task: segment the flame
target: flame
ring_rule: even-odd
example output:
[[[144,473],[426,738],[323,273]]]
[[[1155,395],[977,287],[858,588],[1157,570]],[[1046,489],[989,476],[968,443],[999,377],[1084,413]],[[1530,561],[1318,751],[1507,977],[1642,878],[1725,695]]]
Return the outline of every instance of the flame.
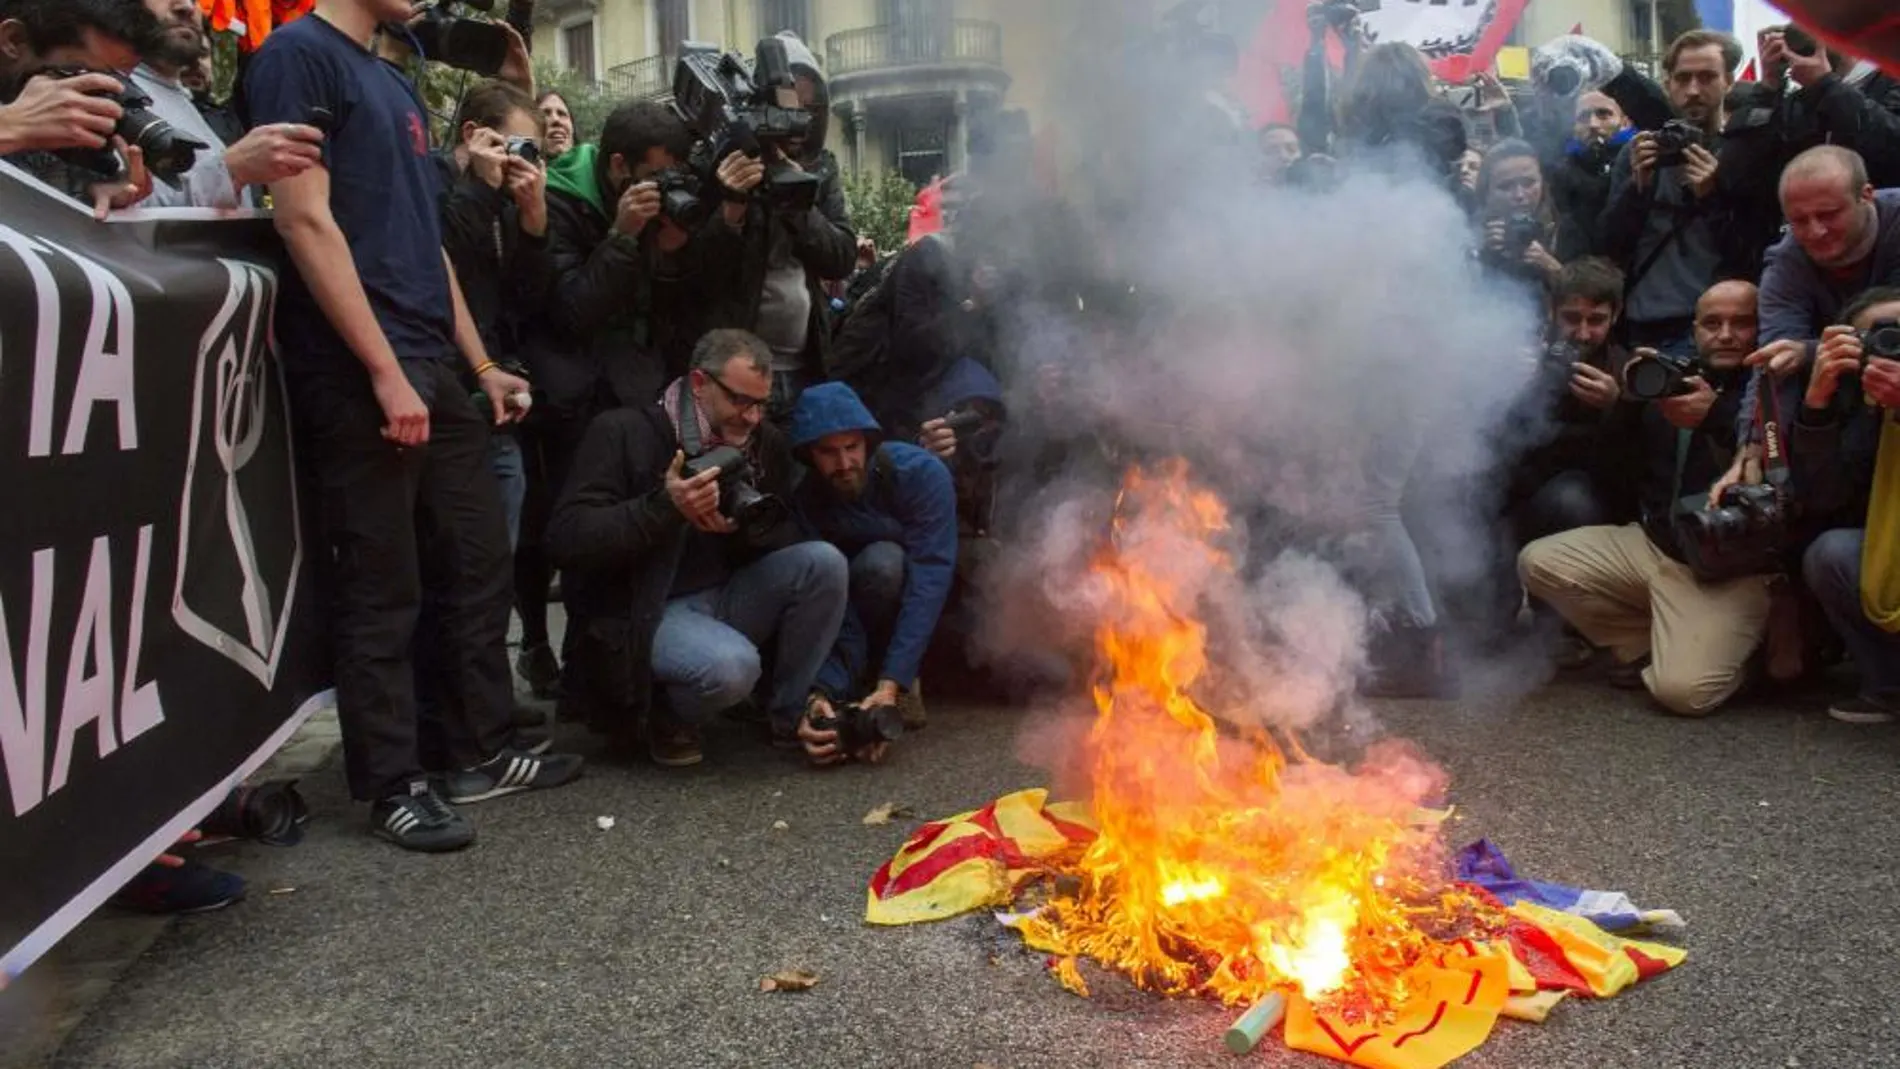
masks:
[[[1230,526],[1221,499],[1195,486],[1183,461],[1129,472],[1117,502],[1112,538],[1091,563],[1101,609],[1094,636],[1100,665],[1092,692],[1097,714],[1088,742],[1094,771],[1091,807],[1100,833],[1084,852],[1056,866],[1071,882],[1024,925],[1031,943],[1065,954],[1089,956],[1154,992],[1252,1003],[1277,990],[1296,989],[1308,998],[1375,1013],[1390,1010],[1406,997],[1403,975],[1433,943],[1498,923],[1486,906],[1447,886],[1437,832],[1412,820],[1428,777],[1404,775],[1400,758],[1349,770],[1314,761],[1291,733],[1269,731],[1273,695],[1250,695],[1256,706],[1216,718],[1201,703],[1213,682],[1208,632],[1196,612],[1203,593],[1233,582],[1233,560],[1220,546]]]

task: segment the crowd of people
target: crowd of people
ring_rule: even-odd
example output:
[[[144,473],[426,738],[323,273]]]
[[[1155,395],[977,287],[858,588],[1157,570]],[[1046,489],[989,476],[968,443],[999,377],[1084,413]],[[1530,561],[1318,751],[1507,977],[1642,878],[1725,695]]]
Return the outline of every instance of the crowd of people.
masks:
[[[1000,485],[1037,476],[1002,459],[1023,416],[1005,398],[1036,397],[1011,312],[1058,289],[1080,314],[1116,315],[1114,286],[1035,262],[1037,228],[1063,226],[1060,203],[1031,194],[1023,139],[1005,122],[973,138],[970,170],[943,184],[948,230],[881,253],[853,232],[828,134],[823,67],[795,36],[779,36],[812,122],[800,134],[708,161],[700,132],[666,103],[624,103],[585,141],[559,94],[536,95],[525,63],[464,93],[441,149],[406,64],[408,0],[318,0],[314,13],[275,31],[244,67],[233,102],[209,99],[204,23],[191,0],[0,0],[0,154],[105,214],[130,205],[269,206],[289,259],[275,321],[295,430],[317,487],[347,779],[376,833],[409,850],[450,851],[474,841],[461,806],[574,781],[583,759],[554,750],[542,716],[516,701],[515,675],[569,720],[665,767],[699,763],[707,718],[735,714],[816,765],[879,760],[894,738],[927,722],[919,683],[927,661],[969,634],[971,574],[990,549]],[[1433,574],[1406,521],[1410,458],[1374,458],[1390,497],[1371,541],[1383,563],[1363,590],[1376,622],[1369,693],[1438,694],[1452,685],[1445,638],[1462,627],[1521,640],[1549,633],[1565,669],[1601,668],[1677,715],[1708,715],[1746,689],[1851,661],[1860,686],[1830,712],[1857,723],[1900,715],[1900,253],[1900,83],[1782,27],[1759,41],[1763,81],[1737,84],[1741,48],[1724,34],[1693,30],[1671,44],[1656,82],[1588,38],[1565,37],[1539,49],[1528,86],[1439,84],[1418,51],[1321,19],[1296,122],[1248,131],[1261,196],[1316,196],[1398,148],[1470,216],[1469,268],[1517,292],[1545,323],[1521,419],[1540,433],[1502,460],[1486,505],[1502,534],[1503,596],[1462,603]],[[122,173],[87,172],[68,151],[113,148],[122,73],[180,130],[207,145],[188,172],[154,183],[135,147],[115,142]],[[1344,81],[1325,70],[1327,33],[1346,39]],[[568,620],[557,649],[547,615],[556,585]],[[524,636],[510,665],[511,613]]]

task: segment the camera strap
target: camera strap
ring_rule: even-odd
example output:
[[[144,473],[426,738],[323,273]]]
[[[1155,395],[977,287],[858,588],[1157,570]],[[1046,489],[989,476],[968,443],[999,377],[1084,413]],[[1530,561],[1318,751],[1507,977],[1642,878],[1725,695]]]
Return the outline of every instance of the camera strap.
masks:
[[[1757,385],[1757,416],[1763,444],[1763,478],[1766,483],[1785,495],[1788,491],[1792,478],[1787,456],[1777,389],[1772,377],[1763,374]]]
[[[682,449],[689,458],[699,457],[704,451],[703,442],[699,428],[699,415],[695,398],[691,389],[690,372],[679,380],[676,397],[676,422]]]
[[[1626,307],[1628,297],[1667,251],[1682,235],[1686,228],[1699,214],[1699,205],[1695,205],[1684,211],[1677,213],[1674,224],[1661,241],[1628,276],[1625,288]]]

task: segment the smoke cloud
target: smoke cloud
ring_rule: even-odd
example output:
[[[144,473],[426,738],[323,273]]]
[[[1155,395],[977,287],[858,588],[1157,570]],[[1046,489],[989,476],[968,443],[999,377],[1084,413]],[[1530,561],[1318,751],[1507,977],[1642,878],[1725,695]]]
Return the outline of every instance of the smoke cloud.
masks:
[[[1086,24],[1050,28],[1073,49],[1055,57],[1057,83],[1075,88],[1035,120],[1065,146],[1063,201],[1017,198],[1011,210],[1034,221],[983,231],[983,254],[1036,272],[1035,284],[1007,323],[1002,345],[1014,416],[998,559],[984,568],[981,640],[993,667],[1022,667],[1026,650],[1061,655],[1086,672],[1089,637],[1105,611],[1088,565],[1109,535],[1117,490],[1126,467],[1179,455],[1228,506],[1233,529],[1222,541],[1232,566],[1210,568],[1192,554],[1180,554],[1177,578],[1197,591],[1219,686],[1254,700],[1222,703],[1271,726],[1310,730],[1356,715],[1355,686],[1365,669],[1368,631],[1411,617],[1379,533],[1402,520],[1442,591],[1494,574],[1502,555],[1485,486],[1504,455],[1538,431],[1513,415],[1535,369],[1526,349],[1537,340],[1537,312],[1525,291],[1485,279],[1469,259],[1473,227],[1440,178],[1411,160],[1349,160],[1343,185],[1329,193],[1265,187],[1255,179],[1252,129],[1222,129],[1200,88],[1155,41],[1151,4],[1116,0],[1089,4]],[[1108,71],[1101,56],[1126,58]]]

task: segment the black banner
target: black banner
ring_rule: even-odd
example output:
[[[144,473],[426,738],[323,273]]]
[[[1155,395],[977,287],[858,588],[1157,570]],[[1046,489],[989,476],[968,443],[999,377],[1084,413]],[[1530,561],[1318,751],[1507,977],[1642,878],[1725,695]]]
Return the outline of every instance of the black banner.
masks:
[[[269,340],[281,250],[268,222],[257,218],[159,218],[152,212],[101,225],[73,203],[8,168],[0,170],[0,511],[0,742],[5,786],[0,792],[0,971],[16,976],[222,799],[228,788],[263,762],[323,700],[328,670],[311,582],[317,544],[300,500],[283,386]]]

